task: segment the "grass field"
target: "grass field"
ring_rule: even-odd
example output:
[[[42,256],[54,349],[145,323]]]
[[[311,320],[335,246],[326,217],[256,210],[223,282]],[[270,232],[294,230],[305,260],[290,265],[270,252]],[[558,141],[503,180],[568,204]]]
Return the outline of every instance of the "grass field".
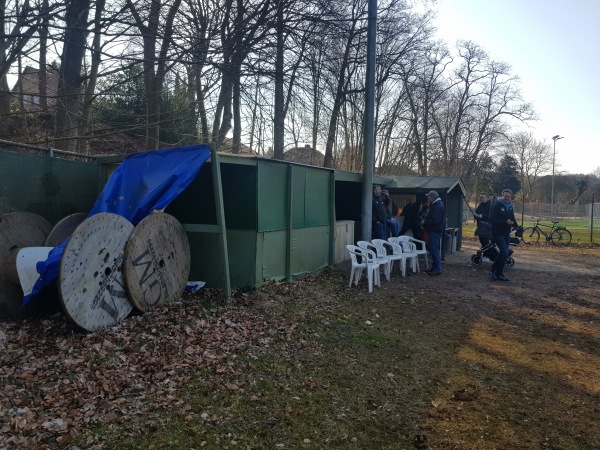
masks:
[[[566,220],[560,221],[558,225],[566,227],[572,234],[572,244],[581,244],[600,243],[600,227],[599,227],[591,232],[589,228],[589,220],[579,219],[581,220]],[[463,238],[474,236],[476,225],[471,221],[463,224],[462,234]],[[533,222],[529,221],[525,221],[523,225],[525,227],[533,226]],[[543,231],[547,233],[551,230],[549,228],[542,226]],[[540,225],[550,225],[552,222],[540,222]]]

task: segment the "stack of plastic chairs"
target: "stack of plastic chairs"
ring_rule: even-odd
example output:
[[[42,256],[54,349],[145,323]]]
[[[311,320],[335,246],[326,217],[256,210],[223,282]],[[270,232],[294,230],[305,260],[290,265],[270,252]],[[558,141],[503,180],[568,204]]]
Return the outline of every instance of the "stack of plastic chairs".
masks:
[[[391,262],[390,273],[393,268],[394,261],[400,261],[400,269],[403,277],[407,276],[406,275],[406,262],[409,255],[403,253],[401,246],[395,243],[388,241],[380,239],[373,239],[372,242],[375,246],[382,247],[386,251],[387,255]],[[393,252],[390,254],[387,250],[389,248]]]
[[[391,269],[391,260],[387,257],[387,253],[385,249],[374,244],[368,241],[358,241],[357,244],[359,247],[373,251],[376,255],[376,261],[379,265],[383,267],[384,271],[387,281],[390,281]]]
[[[349,284],[350,288],[353,281],[357,285],[362,275],[363,269],[367,269],[367,274],[369,286],[369,292],[372,292],[374,284],[380,287],[379,264],[376,260],[376,254],[372,250],[366,249],[353,245],[345,245],[351,257],[352,265]]]
[[[429,269],[428,253],[426,245],[427,245],[425,241],[420,240],[413,237],[404,235],[397,237],[401,240],[411,242],[415,244],[417,255],[425,255],[426,269]]]
[[[401,239],[401,237],[390,237],[388,240],[391,242],[401,246],[403,252],[406,256],[411,265],[412,272],[418,272],[420,271],[418,259],[419,253],[418,255],[417,250],[415,244],[406,240]]]

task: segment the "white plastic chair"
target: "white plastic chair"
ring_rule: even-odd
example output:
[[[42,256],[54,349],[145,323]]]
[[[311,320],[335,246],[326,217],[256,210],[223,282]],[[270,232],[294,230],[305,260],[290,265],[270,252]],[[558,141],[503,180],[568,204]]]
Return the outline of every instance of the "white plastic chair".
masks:
[[[428,253],[426,243],[425,241],[419,240],[413,237],[404,235],[404,236],[397,237],[401,240],[411,242],[415,244],[417,254],[419,255],[423,255],[425,256],[426,266],[427,270],[429,268]]]
[[[389,241],[401,246],[403,252],[406,256],[407,260],[410,260],[412,272],[420,272],[420,269],[418,259],[418,255],[415,244],[409,241],[401,239],[400,236],[396,238],[389,238]]]
[[[391,260],[387,257],[387,253],[385,248],[376,246],[376,245],[368,241],[358,241],[357,244],[360,248],[367,249],[375,252],[376,256],[376,262],[384,268],[384,273],[386,277],[387,281],[390,281],[391,267]]]
[[[386,252],[388,257],[391,262],[390,273],[393,269],[393,265],[396,260],[400,261],[400,269],[403,277],[407,276],[406,275],[406,263],[408,255],[403,253],[401,246],[392,242],[380,239],[373,239],[372,243],[377,246],[382,246]],[[392,254],[388,253],[387,248],[391,248]]]
[[[345,246],[350,254],[352,265],[349,284],[350,288],[353,281],[357,286],[362,274],[363,269],[367,269],[367,275],[369,287],[369,292],[372,292],[373,288],[373,284],[380,286],[379,267],[379,263],[376,262],[376,255],[373,251],[365,249],[350,244]],[[358,260],[360,257],[360,263]]]

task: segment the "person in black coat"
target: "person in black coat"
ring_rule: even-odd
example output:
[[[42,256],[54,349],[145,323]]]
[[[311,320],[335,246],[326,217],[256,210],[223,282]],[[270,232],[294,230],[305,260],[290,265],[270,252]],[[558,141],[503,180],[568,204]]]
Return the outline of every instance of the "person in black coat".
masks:
[[[509,254],[510,232],[517,222],[515,216],[512,201],[512,191],[506,188],[502,193],[502,197],[496,202],[492,206],[489,217],[492,227],[492,237],[498,248],[499,254],[494,261],[490,276],[492,280],[509,281],[503,272],[506,259]]]
[[[489,215],[492,204],[491,199],[492,198],[488,198],[486,194],[482,193],[480,196],[480,202],[475,211],[474,217],[478,226],[481,221],[489,222]]]
[[[381,185],[375,185],[373,189],[372,212],[372,232],[373,238],[380,239],[386,239],[387,237],[386,229],[387,211],[382,195]]]
[[[492,204],[491,198],[488,198],[485,193],[480,193],[480,203],[477,207],[473,215],[476,221],[477,225],[477,229],[475,234],[478,236],[482,247],[488,244],[488,243],[491,238],[491,225],[489,222],[489,215]],[[484,222],[484,225],[481,224]],[[489,232],[486,231],[489,229]]]
[[[445,231],[445,208],[437,192],[432,190],[427,195],[429,206],[428,212],[423,224],[423,228],[428,234],[428,242],[429,250],[432,256],[432,269],[427,271],[428,275],[441,275],[441,261],[440,246],[442,235]]]

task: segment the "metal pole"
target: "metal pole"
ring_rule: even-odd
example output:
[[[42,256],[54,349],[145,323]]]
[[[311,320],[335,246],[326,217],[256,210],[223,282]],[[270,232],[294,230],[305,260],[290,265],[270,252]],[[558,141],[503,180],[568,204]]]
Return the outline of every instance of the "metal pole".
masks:
[[[552,166],[552,170],[551,189],[551,218],[554,219],[554,186],[555,168],[555,164],[556,142],[556,137],[557,136],[553,137],[554,145],[553,155]]]
[[[377,1],[378,0],[369,0],[368,5],[367,51],[367,57],[365,89],[365,126],[363,160],[362,195],[361,228],[361,232],[362,240],[371,240],[372,214],[373,180],[374,156],[375,139],[374,132],[374,117],[376,50]]]
[[[555,167],[555,163],[556,145],[556,141],[563,138],[563,137],[559,135],[556,135],[552,137],[552,138],[554,142],[553,157],[552,164],[552,170],[551,191],[551,217],[553,221],[554,219],[554,189]]]

